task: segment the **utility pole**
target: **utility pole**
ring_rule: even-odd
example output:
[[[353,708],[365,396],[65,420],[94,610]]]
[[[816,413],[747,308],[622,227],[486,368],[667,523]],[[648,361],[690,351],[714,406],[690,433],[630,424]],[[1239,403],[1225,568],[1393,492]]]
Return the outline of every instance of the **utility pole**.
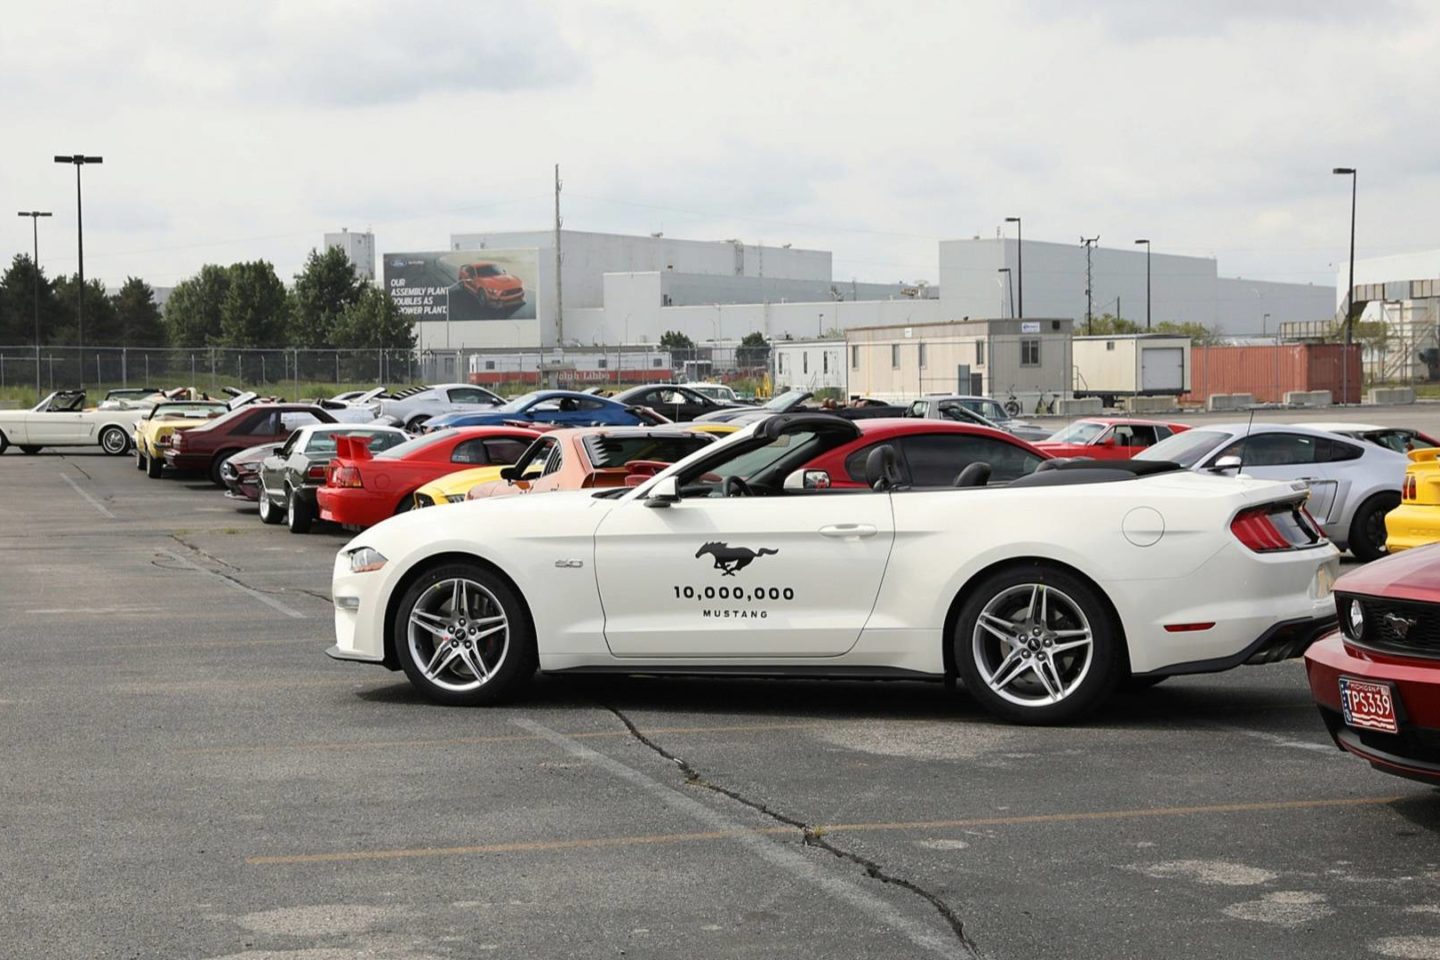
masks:
[[[1355,286],[1354,275],[1356,202],[1358,175],[1355,168],[1337,167],[1331,172],[1335,175],[1349,175],[1352,180],[1352,203],[1350,223],[1349,266],[1348,286],[1345,301],[1346,305],[1345,322],[1345,348],[1342,360],[1342,405],[1348,403],[1349,359],[1353,341],[1354,295]]]
[[[555,207],[554,222],[555,272],[556,312],[556,346],[563,346],[564,339],[563,316],[561,231],[562,221],[560,210],[560,196],[562,188],[558,163],[554,167],[554,203]]]
[[[1018,308],[1012,308],[1012,312],[1022,319],[1024,315],[1023,304],[1023,241],[1022,218],[1018,217],[1006,217],[1005,222],[1012,222],[1016,224],[1017,230],[1017,267],[1019,294]]]
[[[1080,241],[1086,252],[1086,287],[1085,291],[1087,302],[1086,316],[1087,328],[1087,335],[1093,335],[1093,265],[1092,256],[1094,245],[1098,243],[1099,235],[1092,238],[1081,237]]]
[[[37,401],[43,398],[41,383],[40,337],[39,301],[40,271],[38,261],[38,218],[53,216],[49,211],[20,211],[17,215],[32,218],[33,250],[33,298],[35,341],[35,366]]]
[[[78,154],[68,156],[54,155],[54,163],[74,164],[76,171],[77,216],[78,286],[77,317],[77,352],[79,359],[80,387],[84,387],[85,383],[83,349],[83,309],[85,294],[83,250],[83,227],[81,185],[81,170],[84,165],[103,163],[103,157]],[[97,379],[100,372],[97,365]]]

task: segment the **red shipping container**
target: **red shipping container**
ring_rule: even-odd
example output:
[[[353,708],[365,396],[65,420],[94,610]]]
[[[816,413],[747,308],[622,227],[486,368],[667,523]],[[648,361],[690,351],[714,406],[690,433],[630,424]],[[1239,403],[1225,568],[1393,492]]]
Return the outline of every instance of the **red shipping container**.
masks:
[[[1342,397],[1343,370],[1341,364],[1347,348],[1342,344],[1314,343],[1289,343],[1280,345],[1196,346],[1192,349],[1191,392],[1182,398],[1187,403],[1205,404],[1211,394],[1251,393],[1257,402],[1283,402],[1286,392],[1329,390],[1335,403],[1359,403],[1362,389],[1361,347],[1356,343],[1349,347],[1348,392]]]

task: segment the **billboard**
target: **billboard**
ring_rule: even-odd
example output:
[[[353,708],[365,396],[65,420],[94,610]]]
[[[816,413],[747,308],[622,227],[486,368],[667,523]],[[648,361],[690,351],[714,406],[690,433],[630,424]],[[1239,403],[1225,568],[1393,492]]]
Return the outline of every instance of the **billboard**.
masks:
[[[402,313],[417,321],[455,321],[535,319],[538,294],[538,250],[494,250],[388,253],[383,257],[385,286]]]

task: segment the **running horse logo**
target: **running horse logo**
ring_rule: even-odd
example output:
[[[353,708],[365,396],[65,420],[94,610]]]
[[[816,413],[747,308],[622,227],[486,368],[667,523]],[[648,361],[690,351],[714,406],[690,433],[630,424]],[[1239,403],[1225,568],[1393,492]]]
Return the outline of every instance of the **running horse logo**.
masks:
[[[695,554],[697,559],[708,553],[714,558],[714,568],[722,571],[722,576],[734,576],[736,572],[748,566],[758,557],[778,554],[778,549],[766,548],[755,550],[745,547],[730,547],[726,542],[706,542]]]

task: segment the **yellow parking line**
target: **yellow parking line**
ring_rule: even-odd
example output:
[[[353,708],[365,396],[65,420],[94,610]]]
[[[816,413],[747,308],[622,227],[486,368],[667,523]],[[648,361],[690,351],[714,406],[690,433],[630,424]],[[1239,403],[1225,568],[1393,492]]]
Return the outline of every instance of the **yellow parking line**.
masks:
[[[1150,817],[1188,816],[1389,804],[1403,798],[1395,796],[1258,802],[1095,811],[997,817],[898,822],[864,822],[814,827],[815,835],[848,832],[947,829],[1120,820]],[[461,846],[408,848],[246,857],[247,865],[283,865],[462,856],[673,844],[728,839],[744,834],[781,835],[796,832],[794,827],[780,826],[746,831],[713,831],[503,843]]]
[[[313,750],[324,751],[366,750],[380,748],[424,748],[535,741],[544,738],[531,734],[500,734],[484,736],[384,741],[298,742],[237,746],[181,749],[173,752],[180,754],[223,754]],[[767,723],[653,728],[642,731],[647,735],[677,735],[707,733],[751,732],[812,728],[823,725],[821,721]],[[577,739],[630,737],[628,729],[612,730],[571,732],[565,735]]]

